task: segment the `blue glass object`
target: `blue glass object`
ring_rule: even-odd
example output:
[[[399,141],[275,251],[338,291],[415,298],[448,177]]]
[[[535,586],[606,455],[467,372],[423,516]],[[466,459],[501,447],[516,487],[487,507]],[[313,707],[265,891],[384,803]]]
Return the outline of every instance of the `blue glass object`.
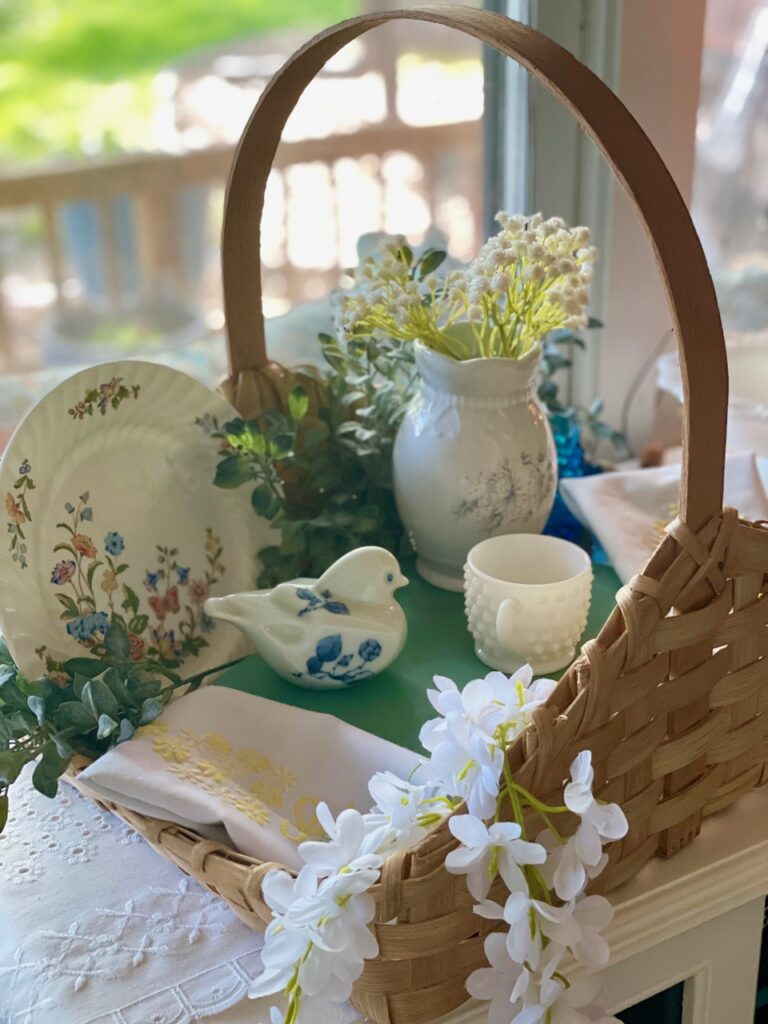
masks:
[[[558,480],[570,478],[594,475],[602,472],[601,467],[590,462],[586,459],[581,440],[581,434],[579,426],[575,421],[564,415],[552,414],[550,420],[557,452]],[[554,505],[551,513],[543,532],[578,544],[595,555],[593,548],[597,545],[593,537],[578,521],[568,509],[561,495],[558,487]]]

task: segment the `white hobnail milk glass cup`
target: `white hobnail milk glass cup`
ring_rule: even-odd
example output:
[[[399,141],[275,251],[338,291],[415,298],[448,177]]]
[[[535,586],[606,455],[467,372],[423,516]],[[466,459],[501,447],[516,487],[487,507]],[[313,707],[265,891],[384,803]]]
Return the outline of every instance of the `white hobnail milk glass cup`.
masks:
[[[484,540],[470,550],[465,567],[465,607],[470,631],[474,637],[476,654],[487,666],[510,673],[527,662],[537,674],[562,669],[573,659],[577,643],[585,628],[590,604],[593,573],[590,558],[580,547],[562,539],[536,534],[509,534]]]

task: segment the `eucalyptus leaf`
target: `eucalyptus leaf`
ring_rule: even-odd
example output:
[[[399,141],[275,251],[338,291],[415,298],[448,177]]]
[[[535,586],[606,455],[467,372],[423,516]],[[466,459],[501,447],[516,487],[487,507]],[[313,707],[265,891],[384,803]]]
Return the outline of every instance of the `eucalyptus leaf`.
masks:
[[[4,639],[0,638],[0,665],[11,667],[15,675],[16,672],[16,666]]]
[[[30,695],[27,699],[27,703],[30,709],[36,717],[38,724],[42,725],[44,723],[46,716],[46,705],[44,700],[41,696]]]
[[[10,680],[15,680],[18,673],[14,664],[0,663],[0,688],[6,682]]]
[[[115,668],[110,668],[104,674],[102,678],[104,683],[108,686],[117,701],[124,706],[131,706],[133,703],[133,698],[129,686],[129,681],[130,677],[125,675],[125,673]]]
[[[155,698],[162,690],[162,684],[156,680],[153,680],[148,682],[137,685],[132,689],[132,694],[135,699],[140,705],[148,698]]]
[[[35,716],[30,712],[28,708],[24,708],[13,712],[7,720],[11,728],[21,734],[29,734],[37,725]]]
[[[67,660],[63,665],[63,670],[71,677],[77,675],[85,679],[93,678],[101,674],[109,667],[109,663],[102,660],[90,658],[75,658]]]
[[[145,725],[157,719],[162,713],[164,709],[164,705],[154,697],[150,697],[143,702],[141,710],[140,721],[140,725]]]
[[[116,742],[119,743],[123,742],[131,738],[135,732],[135,728],[129,719],[123,718],[120,722],[119,731]]]
[[[7,793],[0,794],[0,833],[2,833],[7,823],[9,810],[9,799]]]
[[[68,762],[74,753],[75,753],[66,739],[61,736],[60,737],[57,732],[53,734],[53,744],[56,749],[56,754],[61,758],[66,758]]]
[[[86,709],[93,715],[97,721],[103,713],[112,717],[118,716],[119,711],[118,702],[109,688],[103,681],[96,679],[86,681],[82,694],[82,702]]]
[[[54,744],[52,742],[44,748],[42,756],[36,765],[32,777],[32,783],[39,792],[50,798],[55,797],[58,790],[58,779],[68,766],[68,759],[59,757]]]
[[[55,713],[55,722],[59,728],[70,728],[77,731],[86,733],[91,731],[96,727],[97,717],[80,701],[65,701],[60,704]]]
[[[97,738],[100,739],[106,739],[119,729],[118,721],[117,722],[107,714],[101,714],[98,721]]]
[[[4,704],[13,709],[22,710],[27,710],[27,705],[26,696],[18,684],[17,677],[13,676],[5,679],[0,685],[0,699]]]
[[[270,514],[274,515],[275,512],[273,496],[266,486],[259,486],[253,489],[251,497],[251,503],[254,510],[258,515],[266,518],[270,518]]]
[[[15,782],[24,766],[32,757],[23,750],[10,750],[8,751],[0,751],[0,785],[5,786],[10,786]]]

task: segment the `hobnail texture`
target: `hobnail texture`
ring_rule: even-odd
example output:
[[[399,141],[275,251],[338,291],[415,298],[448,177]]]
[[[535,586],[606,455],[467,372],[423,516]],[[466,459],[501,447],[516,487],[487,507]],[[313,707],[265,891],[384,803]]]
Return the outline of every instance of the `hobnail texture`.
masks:
[[[554,582],[529,583],[497,579],[471,566],[471,552],[465,568],[465,609],[477,656],[489,667],[510,673],[526,662],[538,673],[561,669],[572,661],[579,640],[585,628],[591,599],[592,569],[588,563],[578,573]],[[552,538],[535,538],[562,544],[568,543]]]

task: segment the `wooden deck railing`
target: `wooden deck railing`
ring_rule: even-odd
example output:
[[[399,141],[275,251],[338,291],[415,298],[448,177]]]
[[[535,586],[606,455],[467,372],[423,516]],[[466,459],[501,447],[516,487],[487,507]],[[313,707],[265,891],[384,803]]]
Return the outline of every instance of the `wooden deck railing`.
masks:
[[[0,209],[34,208],[40,216],[45,274],[54,287],[57,304],[64,302],[71,261],[62,233],[60,212],[63,204],[89,199],[98,206],[105,281],[110,301],[118,302],[121,291],[114,196],[131,196],[141,294],[166,289],[190,299],[190,283],[186,276],[178,196],[187,187],[206,185],[224,187],[234,147],[221,146],[178,154],[139,154],[56,166],[0,179]],[[439,196],[442,163],[447,154],[460,163],[461,193],[469,199],[476,237],[481,223],[481,122],[474,121],[415,128],[394,120],[347,134],[282,143],[275,164],[275,173],[284,176],[292,166],[320,163],[328,167],[333,188],[333,168],[337,160],[400,152],[412,155],[422,167],[422,191],[434,223]],[[280,272],[286,284],[285,293],[289,302],[302,301],[304,284],[310,276],[332,285],[338,274],[340,254],[337,243],[336,267],[317,270],[292,266],[287,259]],[[0,352],[11,357],[17,340],[15,320],[2,307],[2,275],[11,269],[0,267]],[[337,225],[344,214],[344,195],[334,194],[334,215]],[[290,217],[290,191],[284,204],[284,229]],[[385,209],[378,211],[381,229],[385,228]],[[380,172],[382,196],[386,192]]]

